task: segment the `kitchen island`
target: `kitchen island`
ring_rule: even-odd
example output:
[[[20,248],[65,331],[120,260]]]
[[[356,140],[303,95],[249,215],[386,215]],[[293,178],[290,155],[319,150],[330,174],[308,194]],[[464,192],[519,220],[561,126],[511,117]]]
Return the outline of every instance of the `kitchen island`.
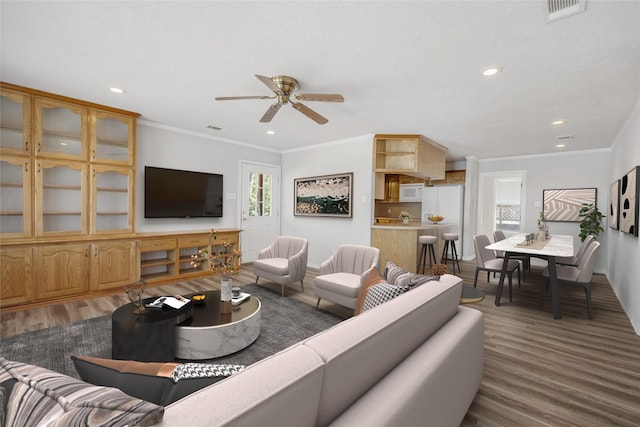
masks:
[[[426,222],[411,222],[406,225],[399,222],[383,222],[372,225],[371,236],[371,245],[380,250],[380,269],[383,273],[387,260],[391,261],[395,264],[411,272],[416,272],[416,268],[421,249],[418,243],[418,237],[424,235],[432,235],[438,237],[438,241],[434,247],[437,260],[439,263],[444,244],[442,240],[442,233],[455,232],[456,224],[441,223],[437,224]],[[425,272],[429,269],[428,257]]]

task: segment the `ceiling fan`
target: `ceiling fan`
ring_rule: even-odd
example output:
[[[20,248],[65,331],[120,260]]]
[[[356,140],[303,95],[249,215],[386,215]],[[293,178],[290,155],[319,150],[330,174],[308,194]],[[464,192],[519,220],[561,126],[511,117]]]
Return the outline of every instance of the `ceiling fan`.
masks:
[[[344,102],[342,95],[336,94],[303,93],[294,94],[299,85],[295,78],[288,76],[278,76],[268,77],[256,74],[255,76],[275,93],[277,96],[246,96],[224,97],[216,97],[215,100],[267,99],[277,99],[277,102],[271,105],[259,121],[262,122],[270,122],[275,115],[284,104],[289,103],[296,109],[319,124],[324,124],[328,122],[326,118],[300,102],[295,102],[291,100],[293,96],[296,100],[309,101]]]

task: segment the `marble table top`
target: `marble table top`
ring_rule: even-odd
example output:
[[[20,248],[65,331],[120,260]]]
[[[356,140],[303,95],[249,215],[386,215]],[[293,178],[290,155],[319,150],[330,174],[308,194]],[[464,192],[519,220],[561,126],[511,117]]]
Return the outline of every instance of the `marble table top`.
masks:
[[[517,245],[526,240],[526,233],[522,233],[517,235],[513,236],[486,246],[486,249],[501,251],[515,252],[536,255],[540,255],[560,257],[570,257],[574,255],[573,244],[573,236],[569,235],[551,235],[550,239],[543,249],[535,249]]]

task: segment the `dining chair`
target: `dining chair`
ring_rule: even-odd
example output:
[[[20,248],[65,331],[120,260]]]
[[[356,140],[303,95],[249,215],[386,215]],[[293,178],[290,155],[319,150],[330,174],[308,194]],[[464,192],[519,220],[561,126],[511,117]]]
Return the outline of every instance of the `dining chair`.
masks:
[[[587,301],[588,317],[591,321],[592,317],[592,301],[591,297],[592,277],[597,254],[600,246],[599,242],[594,240],[588,246],[580,260],[580,263],[576,266],[556,265],[558,283],[573,284],[581,286],[585,291]],[[543,270],[543,276],[548,280],[541,282],[541,307],[543,306],[544,298],[548,284],[549,274],[548,267]]]
[[[582,243],[575,256],[567,257],[556,257],[556,264],[560,265],[573,266],[577,266],[590,244],[595,240],[593,235],[588,235]]]
[[[474,281],[474,287],[477,287],[478,271],[487,271],[488,275],[487,279],[489,280],[489,274],[492,272],[501,273],[503,267],[504,259],[498,258],[493,251],[485,247],[491,244],[491,243],[487,235],[477,235],[473,237],[477,265],[476,267]],[[508,275],[509,293],[509,300],[512,301],[512,279],[514,270],[518,270],[518,284],[520,284],[520,261],[510,259],[507,265],[506,274]]]
[[[514,254],[516,253],[510,255],[510,259],[512,259],[520,261],[522,265],[522,276],[524,281],[526,282],[526,271],[531,272],[531,266],[530,255],[526,254]],[[497,230],[493,232],[494,241],[497,242],[503,240],[506,238],[505,232],[501,230]],[[504,251],[495,251],[498,258],[504,258]]]

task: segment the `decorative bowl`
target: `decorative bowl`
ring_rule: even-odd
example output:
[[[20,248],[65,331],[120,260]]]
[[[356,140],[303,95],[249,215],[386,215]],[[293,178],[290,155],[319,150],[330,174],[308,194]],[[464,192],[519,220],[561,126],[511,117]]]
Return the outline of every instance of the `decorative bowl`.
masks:
[[[439,215],[432,215],[428,217],[428,220],[433,223],[437,223],[436,224],[440,222],[444,219],[444,217]]]
[[[196,294],[192,296],[191,299],[195,305],[199,305],[204,303],[206,300],[206,295],[202,294]]]

